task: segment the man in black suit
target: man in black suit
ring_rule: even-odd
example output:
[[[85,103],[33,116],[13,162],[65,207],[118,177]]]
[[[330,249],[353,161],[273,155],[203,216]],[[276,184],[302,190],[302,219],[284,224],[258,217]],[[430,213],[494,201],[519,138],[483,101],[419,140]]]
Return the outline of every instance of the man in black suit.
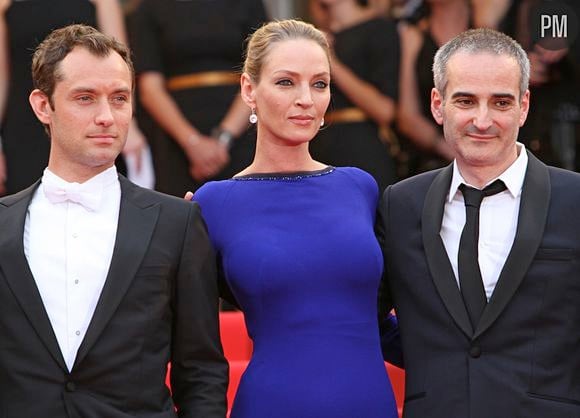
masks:
[[[36,50],[33,60],[34,91],[30,94],[30,105],[51,136],[50,162],[41,179],[25,191],[0,199],[0,417],[10,418],[78,418],[171,417],[224,418],[226,409],[227,365],[219,342],[218,301],[214,256],[197,205],[136,186],[115,172],[114,161],[123,148],[131,118],[134,80],[129,51],[123,45],[88,26],[73,25],[52,32]],[[168,361],[171,365],[171,394],[165,383]]]
[[[529,63],[526,54],[516,42],[501,33],[486,29],[466,31],[447,43],[436,53],[431,108],[435,120],[443,126],[445,138],[455,152],[455,161],[448,167],[409,178],[386,189],[380,207],[377,228],[385,255],[385,279],[380,298],[383,314],[394,305],[400,325],[406,372],[405,418],[580,418],[580,224],[577,213],[580,206],[580,174],[545,166],[517,141],[518,131],[525,121],[530,103],[528,87]]]

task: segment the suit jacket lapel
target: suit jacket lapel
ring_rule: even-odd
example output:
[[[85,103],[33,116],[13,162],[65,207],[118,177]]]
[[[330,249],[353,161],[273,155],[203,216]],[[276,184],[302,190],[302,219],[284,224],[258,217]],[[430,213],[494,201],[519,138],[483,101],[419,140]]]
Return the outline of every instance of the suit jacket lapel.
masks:
[[[79,348],[75,362],[75,367],[82,361],[105,327],[123,298],[133,279],[142,261],[147,249],[157,221],[159,212],[159,205],[154,202],[140,198],[141,190],[125,178],[120,175],[121,189],[121,203],[115,245],[110,267],[104,286],[84,339]]]
[[[474,339],[482,334],[498,317],[514,294],[522,281],[534,257],[541,242],[547,218],[550,200],[550,181],[547,167],[528,151],[528,165],[523,186],[516,234],[513,245],[501,273],[491,298],[483,313],[475,332]]]
[[[444,210],[445,199],[448,194],[454,166],[450,165],[439,172],[433,181],[426,195],[422,216],[422,228],[423,242],[430,271],[436,288],[448,311],[461,330],[469,337],[474,333],[450,263],[440,233]]]
[[[64,371],[68,371],[47,313],[24,253],[23,238],[24,227],[28,208],[33,195],[40,182],[39,181],[30,187],[5,199],[5,208],[0,205],[0,209],[3,213],[0,222],[0,248],[4,249],[0,254],[0,269],[14,295],[35,331],[54,359]]]

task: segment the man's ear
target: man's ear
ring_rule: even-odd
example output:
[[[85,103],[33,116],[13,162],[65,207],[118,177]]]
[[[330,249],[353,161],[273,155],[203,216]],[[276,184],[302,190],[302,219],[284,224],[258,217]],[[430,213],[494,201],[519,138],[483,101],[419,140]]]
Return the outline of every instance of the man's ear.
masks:
[[[443,98],[440,92],[434,87],[431,91],[431,111],[433,116],[435,120],[439,125],[443,125]]]
[[[530,104],[530,96],[531,94],[529,89],[528,88],[522,97],[520,105],[521,111],[520,116],[519,125],[521,128],[524,124],[527,118],[528,113]]]
[[[34,89],[31,93],[29,97],[29,101],[33,111],[41,123],[48,125],[50,125],[52,108],[48,97],[45,93],[38,89]]]
[[[255,101],[255,86],[253,82],[248,74],[244,72],[241,76],[240,80],[241,86],[240,94],[243,100],[250,108],[255,109],[256,106]]]

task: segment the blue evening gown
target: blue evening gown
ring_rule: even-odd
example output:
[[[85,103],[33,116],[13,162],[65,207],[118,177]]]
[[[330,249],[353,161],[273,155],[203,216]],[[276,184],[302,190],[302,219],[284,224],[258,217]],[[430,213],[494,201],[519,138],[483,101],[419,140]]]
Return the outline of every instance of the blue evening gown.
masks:
[[[393,392],[383,363],[377,321],[377,291],[383,267],[382,255],[373,231],[378,193],[377,184],[370,175],[360,169],[329,167],[323,170],[302,173],[249,175],[206,184],[195,193],[194,200],[200,204],[213,244],[222,261],[226,281],[245,314],[248,331],[254,343],[254,353],[240,384],[233,406],[231,418],[396,418],[397,412]]]

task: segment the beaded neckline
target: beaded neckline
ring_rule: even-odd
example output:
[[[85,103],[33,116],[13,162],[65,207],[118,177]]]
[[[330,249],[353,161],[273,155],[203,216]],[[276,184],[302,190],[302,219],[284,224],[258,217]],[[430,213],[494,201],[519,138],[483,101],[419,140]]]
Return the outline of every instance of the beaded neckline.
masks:
[[[263,181],[271,180],[282,181],[296,181],[301,180],[306,178],[317,177],[329,174],[335,170],[335,167],[331,166],[328,166],[322,169],[311,171],[286,172],[270,173],[260,173],[250,174],[239,176],[234,177],[231,179],[238,181],[260,180]]]

